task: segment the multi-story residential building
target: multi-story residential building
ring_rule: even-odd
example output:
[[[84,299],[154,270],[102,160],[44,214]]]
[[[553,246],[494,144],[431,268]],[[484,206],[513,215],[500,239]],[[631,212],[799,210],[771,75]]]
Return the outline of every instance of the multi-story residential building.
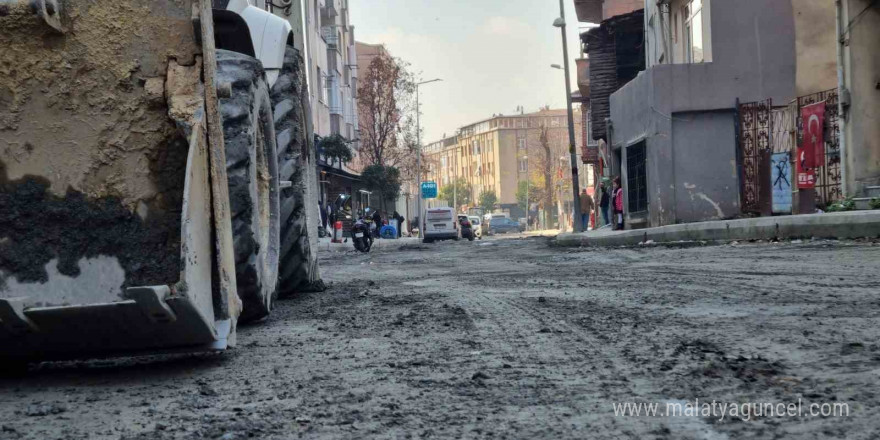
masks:
[[[794,23],[791,3],[772,0],[737,2],[709,0],[644,1],[644,43],[646,69],[610,96],[610,121],[605,136],[608,145],[605,153],[610,160],[610,173],[622,179],[627,227],[642,227],[734,217],[741,214],[740,181],[742,155],[738,153],[737,101],[750,102],[770,98],[773,102],[788,103],[795,97]],[[608,66],[598,66],[599,60],[591,59],[590,71]]]
[[[572,103],[579,103],[581,108],[583,145],[581,156],[586,165],[591,184],[587,192],[595,197],[600,179],[608,165],[609,158],[599,153],[605,151],[606,131],[606,120],[610,115],[610,95],[644,69],[643,34],[643,0],[574,0],[578,21],[599,25],[581,36],[582,42],[580,56],[576,61],[578,91],[572,94]],[[598,62],[595,71],[590,69],[591,58]],[[602,216],[597,216],[598,222]]]
[[[516,193],[520,181],[534,180],[547,160],[552,171],[554,181],[560,184],[561,199],[569,206],[571,174],[568,152],[568,130],[566,110],[544,108],[537,112],[517,115],[495,115],[491,118],[461,127],[456,135],[426,145],[424,151],[428,179],[437,182],[439,190],[458,179],[465,179],[473,207],[483,191],[494,192],[498,199],[498,207],[516,217],[524,217],[525,213],[518,205]],[[590,184],[588,174],[579,158],[580,188],[587,188]],[[540,140],[542,127],[546,127],[550,156],[544,152]],[[577,110],[574,115],[576,133],[581,130],[581,115]],[[430,203],[451,205],[453,200],[435,200]],[[580,145],[581,140],[577,138],[576,143]]]
[[[333,135],[339,135],[346,139],[354,152],[358,150],[359,126],[356,102],[358,78],[357,69],[357,56],[353,26],[349,18],[349,0],[304,0],[306,18],[305,43],[308,47],[308,61],[313,129],[320,146],[320,139]],[[330,163],[318,149],[318,178],[322,205],[348,203],[350,209],[358,209],[367,203],[360,188],[358,173],[348,165],[337,162]]]

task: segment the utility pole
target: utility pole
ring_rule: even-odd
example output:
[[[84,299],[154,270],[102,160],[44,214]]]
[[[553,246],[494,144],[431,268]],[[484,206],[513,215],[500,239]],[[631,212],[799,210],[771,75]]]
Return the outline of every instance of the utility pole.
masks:
[[[569,65],[564,7],[564,1],[560,0],[560,17],[555,20],[553,26],[561,28],[563,48],[565,79],[568,122],[569,142],[569,150],[572,180],[573,202],[573,212],[574,216],[573,227],[574,232],[581,232],[581,216],[579,198],[579,181],[574,126],[574,121],[571,97],[570,72]]]
[[[419,237],[423,237],[423,231],[422,224],[424,224],[424,216],[422,212],[422,194],[421,190],[422,170],[422,150],[421,139],[420,116],[419,89],[421,85],[433,82],[442,81],[442,79],[438,78],[421,82],[415,84],[416,90],[416,102],[417,124],[417,176],[418,204],[418,212],[417,216],[420,220],[419,229]]]
[[[456,154],[453,161],[454,170],[453,177],[453,208],[455,213],[458,214],[457,207],[457,170],[458,166],[457,143],[456,145]]]

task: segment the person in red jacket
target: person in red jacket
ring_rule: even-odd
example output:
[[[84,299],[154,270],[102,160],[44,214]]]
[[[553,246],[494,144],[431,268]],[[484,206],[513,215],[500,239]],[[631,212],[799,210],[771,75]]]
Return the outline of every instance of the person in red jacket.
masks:
[[[612,202],[614,211],[614,215],[613,219],[616,230],[624,230],[623,205],[623,191],[621,187],[620,178],[616,177],[613,182]]]

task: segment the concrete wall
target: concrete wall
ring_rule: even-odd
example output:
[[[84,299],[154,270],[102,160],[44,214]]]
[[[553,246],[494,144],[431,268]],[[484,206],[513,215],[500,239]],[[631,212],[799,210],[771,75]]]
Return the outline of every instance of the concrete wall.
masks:
[[[653,66],[671,99],[661,99],[660,103],[669,102],[671,112],[731,108],[737,96],[744,102],[772,98],[775,103],[784,104],[795,98],[795,43],[793,14],[791,4],[775,0],[753,0],[746,2],[711,1],[710,17],[711,25],[712,62],[693,64],[665,64]],[[654,2],[650,2],[646,15],[656,11]],[[648,33],[648,39],[659,38],[658,34]],[[655,47],[650,41],[646,47]]]
[[[711,112],[677,113],[673,115],[672,126],[673,140],[671,156],[671,162],[674,184],[672,192],[675,199],[674,214],[677,223],[731,218],[740,213],[739,190],[736,160],[735,125],[735,114],[732,110]]]
[[[518,182],[518,157],[517,134],[516,130],[502,130],[498,132],[495,149],[497,156],[494,162],[498,164],[497,170],[499,179],[497,195],[500,204],[517,204],[516,193]]]
[[[712,62],[696,64],[662,64],[651,67],[611,96],[612,147],[617,151],[642,139],[646,140],[649,195],[648,225],[652,226],[733,216],[738,213],[739,198],[735,164],[735,140],[733,112],[737,98],[745,102],[771,98],[776,103],[787,103],[795,98],[794,22],[790,3],[773,0],[757,0],[746,2],[716,1],[711,2]],[[621,167],[625,178],[625,153],[623,153]],[[648,2],[649,9],[656,6]]]
[[[837,87],[837,74],[835,8],[835,2],[826,0],[792,0],[792,4],[795,22],[796,82],[796,95],[802,96]]]
[[[867,9],[872,0],[845,0],[847,22],[853,22],[847,35],[848,41],[845,54],[846,87],[850,91],[852,100],[846,123],[847,160],[846,185],[848,195],[862,195],[865,187],[871,185],[880,185],[880,65],[878,53],[878,42],[880,42],[880,6],[876,5]],[[862,11],[866,12],[859,17],[855,16]]]
[[[603,3],[603,21],[613,17],[629,13],[636,10],[644,8],[644,0],[605,0]]]

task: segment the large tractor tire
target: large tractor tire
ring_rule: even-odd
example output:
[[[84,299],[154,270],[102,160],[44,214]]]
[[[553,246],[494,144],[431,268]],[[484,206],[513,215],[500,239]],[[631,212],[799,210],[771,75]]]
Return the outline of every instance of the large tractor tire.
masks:
[[[297,292],[320,291],[325,288],[319,274],[316,254],[309,236],[314,233],[316,242],[319,223],[316,218],[310,223],[307,213],[312,212],[318,216],[317,196],[312,201],[311,190],[316,184],[314,155],[311,145],[312,134],[308,122],[310,115],[305,100],[308,94],[304,80],[300,55],[295,48],[288,46],[283,65],[278,78],[271,90],[271,97],[274,110],[279,176],[282,181],[291,181],[292,187],[281,189],[280,200],[280,228],[281,233],[279,291],[283,296]]]
[[[220,110],[222,115],[235,256],[237,289],[244,306],[239,321],[244,322],[260,319],[269,314],[277,295],[280,226],[279,183],[276,140],[272,105],[261,62],[252,57],[224,50],[217,50],[217,79],[220,84],[231,84],[231,95],[220,99]]]

